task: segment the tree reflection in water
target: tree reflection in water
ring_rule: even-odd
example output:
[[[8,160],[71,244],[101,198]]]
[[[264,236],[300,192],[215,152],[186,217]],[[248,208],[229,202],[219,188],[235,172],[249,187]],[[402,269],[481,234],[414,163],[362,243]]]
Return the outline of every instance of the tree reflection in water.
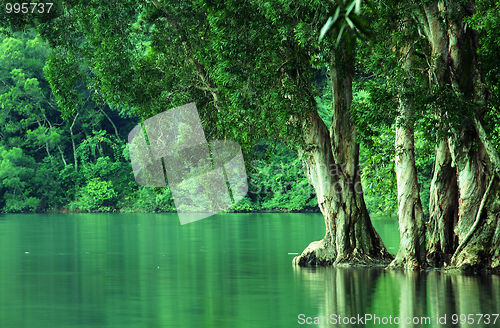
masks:
[[[470,276],[434,271],[422,273],[386,270],[382,268],[353,268],[341,267],[319,268],[302,268],[294,266],[296,282],[304,285],[312,298],[325,298],[317,312],[305,314],[313,322],[315,317],[319,317],[319,327],[330,327],[338,325],[344,327],[374,327],[384,325],[374,320],[358,322],[358,315],[362,318],[367,314],[378,317],[382,320],[391,320],[393,327],[447,327],[475,327],[485,325],[485,316],[478,325],[480,317],[475,314],[500,314],[500,277],[495,275],[478,275]],[[452,314],[458,314],[455,318],[456,325],[452,323]],[[332,318],[339,320],[339,315],[341,322],[333,323]],[[356,317],[348,323],[346,317]],[[401,321],[395,325],[396,316]],[[466,323],[473,318],[474,324]],[[491,316],[490,327],[495,317]],[[473,314],[470,319],[465,317],[469,314]],[[423,324],[430,319],[430,324]],[[446,314],[446,325],[443,321]],[[436,322],[439,316],[441,323]],[[499,317],[495,325],[500,323]]]

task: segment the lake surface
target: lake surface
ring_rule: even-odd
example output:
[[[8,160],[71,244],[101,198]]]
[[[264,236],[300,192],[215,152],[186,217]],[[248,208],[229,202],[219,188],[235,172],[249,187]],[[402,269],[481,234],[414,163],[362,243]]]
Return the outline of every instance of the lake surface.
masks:
[[[311,241],[321,239],[324,234],[324,223],[320,214],[222,214],[181,226],[176,214],[68,214],[34,215],[0,215],[0,328],[85,327],[298,327],[308,326],[321,327],[491,327],[500,326],[500,317],[493,325],[494,313],[500,313],[500,276],[468,276],[433,273],[419,274],[386,271],[379,269],[322,268],[318,269],[296,268],[290,264],[295,253],[300,253]],[[374,225],[391,253],[397,252],[399,237],[396,221],[374,220]],[[490,314],[490,324],[485,324],[487,317],[475,314]],[[474,324],[467,324],[467,320],[474,320]]]

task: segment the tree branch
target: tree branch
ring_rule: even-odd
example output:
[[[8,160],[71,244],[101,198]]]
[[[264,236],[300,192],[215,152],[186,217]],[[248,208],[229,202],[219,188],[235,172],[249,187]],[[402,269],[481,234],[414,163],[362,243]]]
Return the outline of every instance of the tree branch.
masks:
[[[215,92],[217,89],[216,85],[211,80],[206,70],[200,62],[193,56],[192,51],[192,46],[189,41],[184,30],[182,28],[169,14],[163,7],[158,0],[150,0],[157,9],[162,11],[163,16],[167,21],[179,34],[182,43],[183,43],[185,52],[193,64],[202,82],[210,93],[212,94],[214,100],[214,104],[217,109],[219,109],[222,107],[219,100],[218,96],[218,92]]]
[[[101,107],[102,106],[98,106],[99,110],[105,115],[108,120],[112,125],[114,129],[115,133],[116,136],[118,140],[121,140],[120,136],[119,136],[117,128],[114,123]]]

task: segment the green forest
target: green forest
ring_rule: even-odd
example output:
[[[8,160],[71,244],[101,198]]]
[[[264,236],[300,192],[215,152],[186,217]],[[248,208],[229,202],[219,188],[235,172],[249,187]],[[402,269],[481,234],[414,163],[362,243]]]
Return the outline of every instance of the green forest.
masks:
[[[175,204],[168,188],[155,190],[139,185],[135,182],[128,153],[127,134],[141,119],[128,107],[96,103],[92,98],[92,91],[83,79],[77,82],[76,94],[80,102],[74,117],[63,119],[60,108],[50,86],[48,70],[44,70],[48,58],[53,51],[33,30],[0,36],[2,129],[1,150],[1,211],[5,213],[54,212],[175,212]],[[260,139],[249,148],[251,159],[247,164],[249,190],[246,198],[227,211],[245,212],[250,211],[319,211],[314,189],[306,180],[299,157],[283,143]],[[394,147],[394,127],[387,126],[372,140],[381,146],[363,148],[361,162],[364,168],[363,181],[365,185],[368,208],[371,213],[389,215],[396,211],[395,177],[393,173]],[[422,138],[417,142],[418,152],[425,154],[418,164],[422,189],[422,201],[428,203],[428,191],[432,170],[432,153],[431,144]],[[331,87],[324,68],[316,70],[316,81],[319,94],[317,98],[319,114],[327,121],[331,98]],[[367,94],[360,86],[360,94]]]
[[[5,7],[1,13],[0,74],[1,137],[0,142],[0,205],[2,212],[167,212],[176,210],[169,188],[146,188],[134,182],[126,136],[136,125],[163,111],[195,102],[208,140],[230,139],[241,145],[245,158],[249,188],[247,196],[227,211],[320,211],[325,219],[325,238],[310,244],[293,262],[300,266],[350,264],[377,265],[409,269],[448,266],[464,270],[500,270],[500,159],[497,151],[500,140],[500,2],[492,0],[418,1],[263,1],[117,1],[111,2],[71,0],[55,3],[50,11],[25,11],[21,6]],[[370,220],[377,215],[391,216],[398,220],[402,243],[395,258],[389,254]]]

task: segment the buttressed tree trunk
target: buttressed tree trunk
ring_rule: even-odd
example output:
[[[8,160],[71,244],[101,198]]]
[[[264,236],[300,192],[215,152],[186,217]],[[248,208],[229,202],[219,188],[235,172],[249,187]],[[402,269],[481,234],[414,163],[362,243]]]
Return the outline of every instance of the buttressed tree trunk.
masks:
[[[451,156],[447,141],[443,140],[438,142],[435,152],[434,174],[431,183],[430,191],[429,214],[429,223],[427,233],[427,261],[431,266],[440,267],[450,262],[451,257],[458,244],[458,239],[454,232],[458,219],[458,190],[456,172],[456,168],[452,166],[451,160]]]
[[[352,85],[353,67],[344,47],[340,45],[340,50],[333,59],[330,68],[333,92],[333,119],[329,130],[317,113],[311,113],[309,121],[305,128],[305,146],[298,152],[305,164],[306,175],[316,191],[319,206],[325,220],[326,234],[322,240],[313,242],[303,251],[301,255],[294,258],[293,263],[300,266],[331,265],[340,265],[344,264],[353,265],[388,264],[392,258],[372,224],[364,201],[359,170],[359,144],[355,142],[356,132],[354,124],[350,117],[350,107],[352,99]]]
[[[487,92],[477,50],[477,33],[466,26],[462,19],[475,13],[474,2],[460,5],[450,0],[427,6],[423,11],[428,24],[424,25],[426,34],[432,46],[440,44],[445,66],[440,68],[445,74],[436,78],[437,83],[450,84],[455,92],[463,98],[463,102],[476,103],[475,112],[462,119],[460,128],[452,129],[453,135],[448,142],[453,166],[456,170],[458,193],[458,222],[454,228],[454,232],[459,241],[452,254],[451,267],[465,270],[500,269],[500,179],[496,178],[494,159],[496,154],[488,151],[489,140],[477,133],[481,130],[481,120],[484,115],[484,105],[487,99]],[[440,225],[449,229],[454,220],[449,220]],[[437,11],[441,11],[440,15],[432,15]],[[445,17],[444,21],[438,20],[440,16]],[[455,113],[445,113],[451,117]]]
[[[413,102],[404,93],[406,87],[411,87],[412,82],[411,73],[410,73],[401,89],[401,95],[399,101],[399,112],[396,122],[395,153],[395,170],[397,179],[398,201],[398,213],[400,236],[400,244],[398,252],[395,259],[388,267],[392,269],[401,268],[408,270],[419,270],[425,263],[425,224],[419,190],[415,160],[414,132],[413,113]],[[403,47],[402,52],[404,55],[403,61],[404,65],[403,68],[408,74],[413,64],[413,60],[414,52],[413,48]]]
[[[436,138],[437,144],[435,150],[435,161],[430,190],[429,213],[429,223],[427,231],[427,261],[431,266],[440,267],[449,262],[458,243],[458,239],[454,232],[458,219],[458,190],[456,168],[452,166],[452,160],[447,140]],[[417,16],[419,23],[430,44],[432,62],[429,72],[429,83],[431,88],[444,84],[450,84],[450,70],[449,41],[445,22],[439,16],[438,3],[434,2],[421,9]],[[435,128],[444,134],[448,129],[445,124]],[[443,121],[447,113],[442,113],[437,119]]]

